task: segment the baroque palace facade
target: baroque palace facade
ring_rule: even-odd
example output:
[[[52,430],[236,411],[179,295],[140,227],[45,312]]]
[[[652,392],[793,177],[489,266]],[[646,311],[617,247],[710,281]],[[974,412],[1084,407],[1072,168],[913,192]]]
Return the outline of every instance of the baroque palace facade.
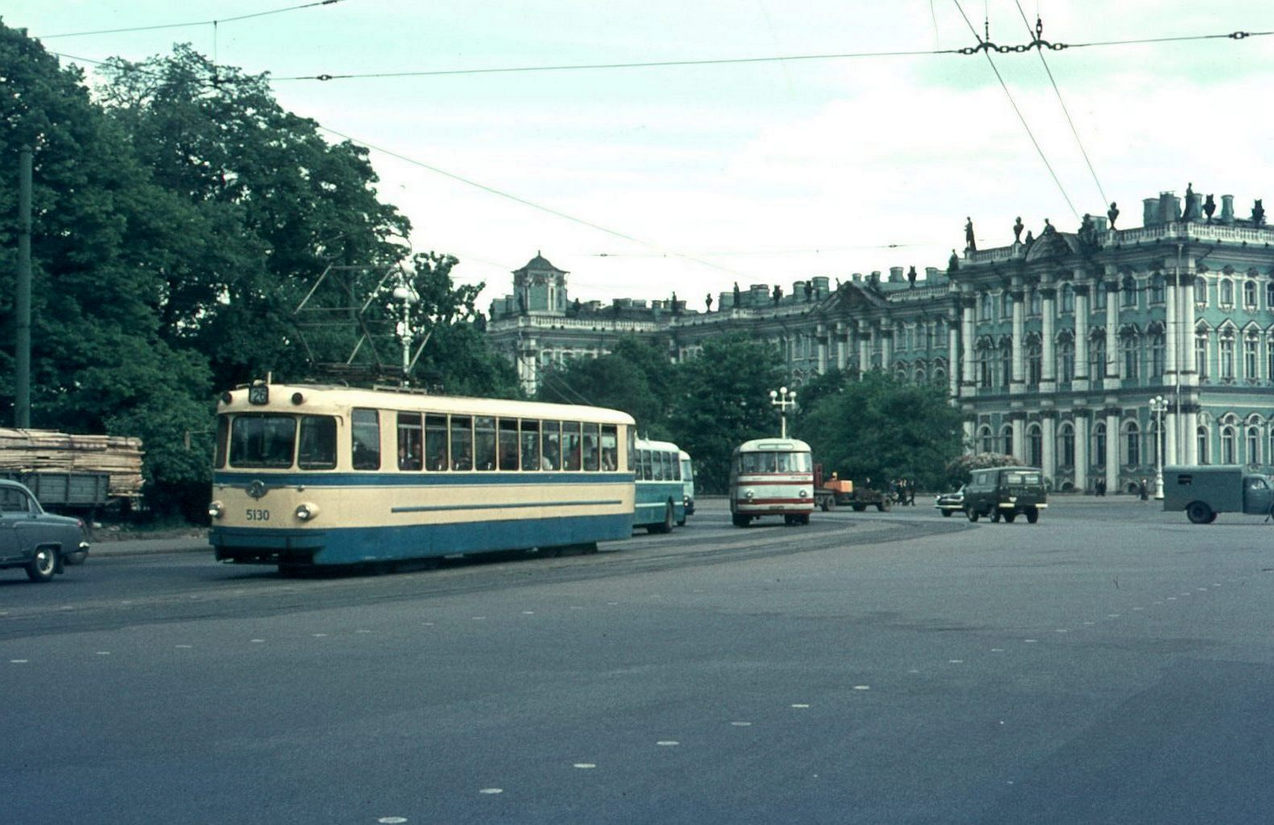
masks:
[[[525,390],[534,391],[547,367],[572,359],[603,355],[624,335],[666,340],[671,361],[694,357],[707,337],[739,332],[771,341],[784,360],[792,387],[833,368],[856,374],[876,368],[911,380],[943,382],[963,416],[967,450],[1010,453],[1024,463],[1041,467],[1057,490],[1128,490],[1154,478],[1157,463],[1274,465],[1274,230],[1266,225],[1260,200],[1247,218],[1235,217],[1232,196],[1222,196],[1221,210],[1188,189],[1184,200],[1169,192],[1143,201],[1143,227],[1117,230],[1115,204],[1106,217],[1089,218],[1072,234],[1047,224],[1038,238],[1014,225],[1012,244],[980,251],[970,245],[943,270],[858,274],[833,284],[823,276],[795,282],[789,294],[765,284],[722,292],[697,312],[675,297],[666,301],[571,302],[567,297],[566,275],[539,255],[513,274],[514,293],[493,303],[487,333],[494,348],[514,361]]]

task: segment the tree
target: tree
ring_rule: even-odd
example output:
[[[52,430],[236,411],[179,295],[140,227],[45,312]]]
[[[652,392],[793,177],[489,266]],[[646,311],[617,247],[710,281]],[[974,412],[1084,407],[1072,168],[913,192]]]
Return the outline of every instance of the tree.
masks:
[[[165,334],[199,347],[210,359],[218,386],[230,386],[271,371],[298,376],[306,371],[306,348],[300,345],[295,309],[329,266],[363,267],[364,275],[348,285],[348,293],[366,297],[375,289],[378,269],[402,259],[410,223],[393,206],[379,202],[367,150],[347,141],[331,145],[319,135],[317,123],[283,110],[273,98],[265,75],[250,76],[235,68],[216,65],[186,45],[178,45],[171,56],[134,63],[118,59],[107,62],[101,97],[111,117],[125,129],[140,156],[148,159],[153,180],[181,199],[182,206],[200,216],[183,255],[161,270],[165,280],[162,307]],[[359,333],[352,324],[345,338],[320,344],[351,351]],[[332,296],[317,295],[318,303],[346,305],[350,295],[340,288]]]
[[[675,385],[675,396],[670,407],[668,425],[674,441],[691,455],[697,468],[697,482],[704,492],[721,493],[727,489],[731,456],[735,447],[747,440],[779,434],[778,410],[770,403],[769,392],[784,383],[780,362],[770,344],[741,335],[705,340],[701,354],[680,364]]]
[[[822,396],[797,422],[796,434],[810,443],[815,457],[829,473],[836,470],[843,478],[862,479],[869,477],[877,479],[906,478],[929,490],[946,484],[946,464],[962,450],[961,414],[949,404],[945,387],[937,384],[914,384],[877,370],[865,374],[860,381],[845,381],[837,392]]]
[[[658,440],[672,438],[666,420],[674,370],[659,344],[634,337],[626,337],[618,342],[612,352],[594,359],[575,360],[561,367],[550,367],[546,371],[537,395],[540,400],[562,403],[582,403],[622,410],[635,418],[639,433]]]

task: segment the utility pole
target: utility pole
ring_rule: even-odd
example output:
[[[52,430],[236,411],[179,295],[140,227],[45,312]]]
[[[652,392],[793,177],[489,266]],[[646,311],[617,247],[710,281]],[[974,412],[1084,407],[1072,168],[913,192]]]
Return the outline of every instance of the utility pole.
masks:
[[[31,264],[32,204],[32,181],[33,151],[30,146],[22,146],[19,155],[19,194],[18,203],[19,219],[17,284],[15,306],[15,427],[20,428],[30,428],[31,324],[32,269]]]

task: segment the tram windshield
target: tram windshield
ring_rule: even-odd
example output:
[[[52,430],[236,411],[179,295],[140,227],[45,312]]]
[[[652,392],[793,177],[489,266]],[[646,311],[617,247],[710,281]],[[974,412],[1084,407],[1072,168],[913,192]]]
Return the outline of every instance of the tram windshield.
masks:
[[[256,468],[288,468],[293,465],[298,439],[300,443],[300,466],[304,469],[330,469],[336,465],[336,421],[328,416],[296,416],[273,414],[245,414],[234,417],[230,427],[229,464],[233,467]]]

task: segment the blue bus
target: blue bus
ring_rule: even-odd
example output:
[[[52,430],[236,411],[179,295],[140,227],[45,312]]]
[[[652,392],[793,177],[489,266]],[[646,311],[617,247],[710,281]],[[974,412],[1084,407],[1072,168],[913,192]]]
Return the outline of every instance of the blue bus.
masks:
[[[681,452],[675,443],[636,438],[634,443],[633,460],[635,483],[634,528],[644,528],[651,533],[668,533],[675,526],[685,525],[686,509],[680,459]]]

